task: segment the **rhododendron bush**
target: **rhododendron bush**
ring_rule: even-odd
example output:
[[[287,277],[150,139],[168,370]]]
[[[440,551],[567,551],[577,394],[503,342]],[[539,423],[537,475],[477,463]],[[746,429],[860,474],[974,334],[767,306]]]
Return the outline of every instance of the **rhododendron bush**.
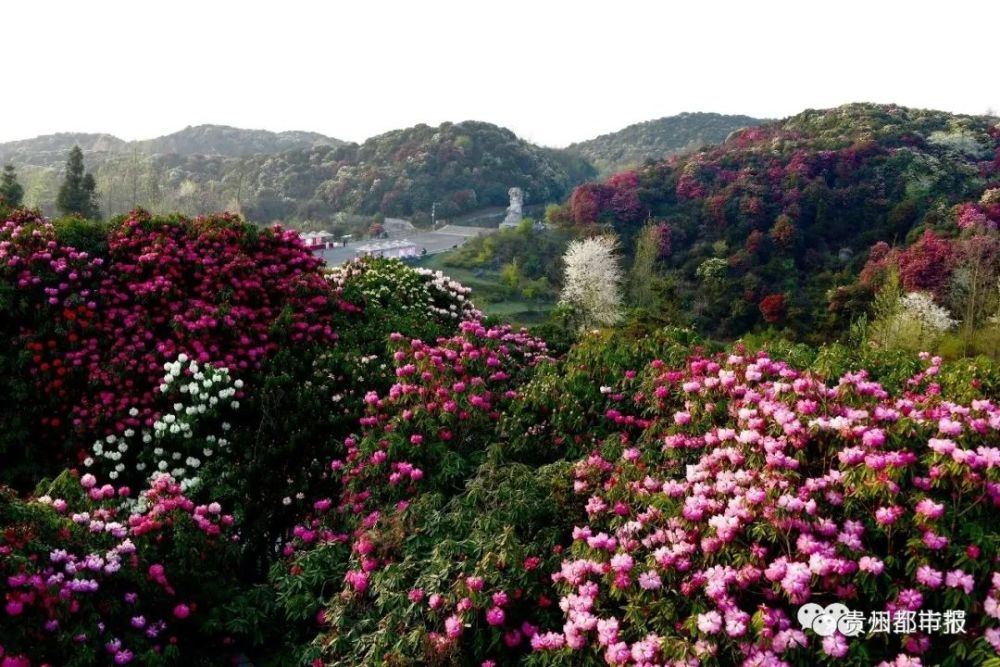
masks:
[[[1000,637],[997,620],[997,531],[990,518],[1000,497],[999,407],[986,397],[996,390],[996,370],[965,365],[943,367],[940,359],[881,358],[874,371],[844,371],[831,379],[760,352],[708,354],[677,334],[647,341],[585,340],[560,364],[542,363],[495,426],[470,431],[489,455],[464,490],[421,493],[425,480],[380,497],[374,478],[365,485],[354,531],[322,535],[324,520],[309,524],[308,541],[338,543],[342,594],[331,593],[316,622],[333,627],[308,652],[332,664],[511,664],[939,664],[980,664],[995,654]],[[800,626],[795,613],[804,603],[837,601],[865,614],[926,611],[965,613],[964,632],[924,631],[824,637]],[[388,489],[399,489],[400,467],[379,452],[422,450],[411,441],[414,402],[402,401],[388,421],[361,440],[365,458],[388,473]],[[296,588],[317,569],[307,548],[280,580]],[[857,363],[842,349],[809,356],[815,368],[842,370]],[[397,359],[397,372],[418,379],[405,354]],[[549,568],[545,580],[533,577],[537,567]],[[338,504],[320,500],[325,516]],[[782,356],[805,357],[800,350],[783,350]],[[530,506],[541,494],[544,509]],[[531,563],[511,566],[526,555]]]
[[[694,358],[678,369],[654,359],[642,374],[622,381],[623,400],[606,414],[622,427],[619,435],[596,442],[593,453],[575,465],[575,486],[590,520],[574,529],[572,551],[554,577],[562,591],[566,625],[534,642],[541,651],[600,653],[609,664],[658,664],[676,661],[713,664],[872,664],[904,654],[936,664],[952,656],[978,664],[1000,646],[997,624],[997,530],[991,519],[1000,501],[1000,407],[983,397],[961,405],[941,396],[935,380],[941,360],[933,359],[894,396],[862,371],[843,375],[834,385],[765,355]],[[851,638],[835,635],[824,639],[803,631],[796,620],[796,607],[809,602],[839,602],[859,611],[962,610],[968,615],[964,634],[950,635],[916,631]]]
[[[369,256],[364,256],[333,269],[329,275],[330,281],[342,288],[353,287],[360,291],[365,304],[369,306],[377,304],[384,308],[378,312],[385,317],[403,321],[415,315],[428,324],[452,321],[456,322],[483,317],[470,300],[471,290],[444,275],[440,271],[434,272],[424,268],[411,269],[398,260]],[[438,332],[429,331],[417,337],[434,338]]]
[[[0,654],[9,664],[26,665],[162,664],[184,656],[184,664],[216,664],[231,651],[232,637],[218,631],[217,610],[237,583],[222,565],[232,548],[234,519],[216,503],[195,504],[169,475],[159,474],[129,503],[130,488],[99,483],[92,474],[78,478],[65,473],[29,503],[21,502],[5,491],[0,498],[0,557],[0,587],[5,603],[0,629]]]
[[[396,660],[418,654],[459,656],[455,620],[450,621],[451,630],[440,628],[439,609],[470,611],[474,600],[458,593],[469,577],[476,592],[483,592],[487,575],[498,566],[512,569],[527,558],[531,572],[538,570],[543,554],[533,553],[512,534],[504,536],[479,527],[480,539],[454,543],[468,515],[453,511],[441,517],[445,499],[457,495],[485,459],[487,439],[493,424],[518,396],[516,388],[525,381],[535,365],[547,359],[544,343],[508,326],[486,327],[476,322],[465,322],[456,336],[438,339],[434,345],[393,334],[396,382],[383,396],[371,391],[365,398],[369,412],[361,419],[362,435],[345,440],[346,456],[329,462],[339,494],[315,500],[308,520],[296,529],[284,552],[296,556],[291,569],[278,578],[279,592],[301,589],[301,580],[309,580],[317,567],[329,568],[328,562],[316,562],[313,548],[336,561],[340,582],[322,581],[319,588],[327,589],[336,582],[343,590],[334,607],[323,612],[321,590],[308,608],[311,613],[320,612],[322,621],[340,629],[331,633],[327,656],[346,664],[377,660],[383,649]],[[381,634],[359,644],[358,635],[372,630],[365,619],[373,612],[368,593],[380,595],[379,608],[386,612],[396,607],[400,622],[413,624],[402,646],[393,646],[395,635]],[[499,590],[495,600],[509,598],[509,610],[531,610],[523,590]],[[435,516],[438,530],[416,542],[406,536],[416,527]],[[492,626],[500,626],[503,602],[492,614]],[[428,558],[448,563],[439,570],[428,567]],[[503,543],[500,553],[487,549],[494,539]],[[545,579],[539,570],[529,577],[536,583]],[[551,516],[551,508],[536,508],[542,516]],[[503,628],[497,627],[493,639],[499,641]],[[476,596],[480,606],[487,597]],[[500,523],[495,516],[491,528]]]
[[[366,258],[329,273],[285,231],[255,229],[232,217],[152,219],[138,212],[109,227],[49,222],[17,211],[0,228],[0,333],[7,345],[0,359],[1,480],[18,488],[0,490],[0,665],[120,664],[460,665],[981,665],[1000,660],[1000,507],[1000,370],[984,359],[948,363],[935,356],[751,341],[723,348],[682,329],[588,331],[559,359],[533,333],[482,319],[462,285],[392,260]],[[866,618],[885,613],[890,630],[855,633],[799,623],[801,607],[837,603]],[[948,623],[917,622],[935,612]]]
[[[188,220],[181,218],[155,219],[139,211],[107,231],[105,256],[96,256],[63,243],[54,224],[22,211],[0,226],[0,282],[4,286],[1,306],[10,314],[0,329],[6,348],[21,352],[5,359],[5,375],[24,384],[16,393],[23,402],[31,394],[33,407],[28,414],[11,416],[17,438],[0,443],[0,451],[12,465],[1,479],[25,484],[18,476],[24,457],[50,471],[63,454],[84,454],[66,450],[84,440],[150,426],[165,407],[157,391],[164,364],[184,352],[200,363],[218,364],[247,374],[258,369],[284,345],[331,344],[336,338],[332,318],[346,305],[332,291],[319,270],[320,262],[302,247],[295,234],[276,229],[260,230],[227,215]],[[22,437],[34,442],[30,452],[20,446]]]

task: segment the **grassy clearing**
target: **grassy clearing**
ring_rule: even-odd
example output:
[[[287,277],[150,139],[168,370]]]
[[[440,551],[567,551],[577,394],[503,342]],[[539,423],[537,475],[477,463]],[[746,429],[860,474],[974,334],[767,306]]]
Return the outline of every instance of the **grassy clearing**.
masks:
[[[555,306],[555,302],[550,299],[528,300],[511,295],[511,290],[502,283],[499,272],[486,270],[474,271],[466,268],[446,266],[445,261],[450,252],[421,257],[414,265],[434,270],[439,270],[473,290],[472,296],[476,304],[488,315],[499,317],[516,324],[529,325],[541,323]]]

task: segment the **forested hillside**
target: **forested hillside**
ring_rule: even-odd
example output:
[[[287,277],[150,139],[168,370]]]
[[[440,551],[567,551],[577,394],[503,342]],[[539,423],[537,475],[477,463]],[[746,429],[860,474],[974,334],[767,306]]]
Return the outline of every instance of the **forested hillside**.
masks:
[[[423,124],[373,137],[361,144],[349,144],[310,133],[269,133],[203,125],[150,141],[126,143],[106,135],[58,135],[0,145],[0,161],[10,161],[17,166],[26,190],[25,202],[52,213],[65,155],[74,144],[79,142],[96,177],[103,212],[109,216],[124,213],[138,206],[154,211],[202,214],[223,209],[240,212],[255,222],[268,223],[276,220],[332,222],[338,214],[405,216],[427,221],[436,202],[438,217],[447,217],[490,206],[507,206],[509,187],[522,187],[530,205],[562,200],[575,186],[597,174],[588,162],[574,155],[526,143],[509,131],[488,123],[445,123],[435,128]]]
[[[509,187],[521,187],[529,203],[551,201],[573,185],[594,176],[594,170],[585,161],[525,142],[508,130],[483,122],[443,123],[437,129],[422,125],[377,136],[361,144],[351,157],[348,168],[339,170],[335,178],[324,185],[326,196],[336,209],[359,212],[407,215],[429,208],[433,199],[440,202],[442,215],[449,216],[486,206],[507,205]]]
[[[642,269],[657,280],[658,294],[647,293],[650,309],[672,313],[712,335],[730,337],[770,325],[815,340],[841,333],[866,309],[875,292],[857,279],[876,243],[883,256],[890,246],[908,247],[923,238],[914,253],[942,238],[949,244],[979,228],[961,217],[982,215],[984,231],[998,220],[992,189],[1000,185],[1000,128],[997,117],[967,116],[888,105],[854,104],[828,110],[809,110],[788,119],[740,131],[719,146],[616,174],[604,182],[581,185],[551,218],[586,229],[606,226],[619,233],[631,253],[647,224],[655,229],[657,252]],[[932,269],[945,279],[951,275],[951,263]],[[945,252],[957,262],[967,251]],[[950,287],[938,291],[943,302]]]

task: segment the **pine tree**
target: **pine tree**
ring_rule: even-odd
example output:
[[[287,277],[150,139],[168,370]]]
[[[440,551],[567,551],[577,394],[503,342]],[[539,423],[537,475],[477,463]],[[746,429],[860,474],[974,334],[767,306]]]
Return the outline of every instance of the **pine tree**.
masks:
[[[21,206],[23,200],[24,190],[17,180],[14,166],[10,164],[4,166],[2,174],[0,177],[0,198],[6,206],[13,208]]]
[[[79,146],[75,146],[70,152],[67,162],[65,178],[57,196],[57,208],[65,215],[77,215],[89,219],[100,219],[100,213],[97,203],[96,183],[91,173],[84,173],[83,154]]]

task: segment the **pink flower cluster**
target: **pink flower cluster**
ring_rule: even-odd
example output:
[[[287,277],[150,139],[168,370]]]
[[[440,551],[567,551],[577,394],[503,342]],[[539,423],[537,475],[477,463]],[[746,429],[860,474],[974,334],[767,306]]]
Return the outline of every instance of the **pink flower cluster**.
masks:
[[[966,634],[958,638],[970,647],[983,635],[995,649],[1000,642],[996,540],[985,534],[1000,504],[1000,405],[982,398],[965,405],[945,400],[934,381],[941,360],[937,359],[908,383],[908,392],[894,396],[863,372],[846,374],[832,388],[816,377],[762,354],[692,359],[684,369],[671,370],[654,360],[641,376],[624,378],[607,416],[621,431],[605,441],[595,441],[592,453],[575,465],[575,489],[590,521],[574,530],[572,550],[552,578],[564,593],[560,603],[566,623],[560,632],[539,633],[531,642],[536,650],[602,655],[609,665],[693,665],[706,661],[750,665],[786,665],[804,650],[836,659],[847,655],[850,642],[866,642],[865,637],[819,637],[796,623],[796,607],[810,601],[841,601],[854,610],[890,612],[955,609],[968,611]],[[867,642],[871,657],[883,652],[888,664],[920,664],[920,659],[941,656],[956,638],[915,630],[901,637],[889,655],[876,638]]]
[[[990,213],[995,213],[1000,214],[1000,210],[995,206],[988,207],[971,202],[960,205],[956,212],[956,223],[958,227],[964,230],[976,229],[995,230],[998,226],[998,220],[987,216],[987,213],[982,209],[987,208]]]
[[[168,619],[156,619],[153,610],[178,596],[162,563],[145,560],[157,554],[157,546],[175,528],[188,520],[211,541],[234,521],[217,504],[197,505],[183,495],[178,484],[166,474],[156,477],[137,503],[123,502],[130,490],[100,484],[89,474],[80,478],[80,487],[85,493],[76,512],[67,500],[46,495],[30,503],[40,518],[20,525],[8,525],[0,538],[0,588],[6,601],[3,613],[4,623],[21,624],[24,637],[40,639],[17,646],[0,646],[0,655],[9,652],[30,665],[53,653],[91,644],[102,649],[113,664],[128,664],[143,650],[161,651]],[[174,607],[173,617],[183,621],[194,607],[181,602]],[[56,536],[56,547],[43,538]],[[121,603],[108,597],[123,596]]]

